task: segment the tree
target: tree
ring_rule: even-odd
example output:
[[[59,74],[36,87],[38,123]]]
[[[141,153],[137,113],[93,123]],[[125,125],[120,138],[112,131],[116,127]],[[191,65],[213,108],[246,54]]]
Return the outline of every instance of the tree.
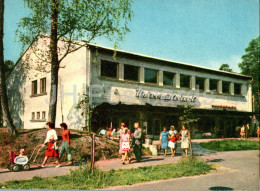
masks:
[[[4,63],[5,78],[7,79],[8,77],[11,73],[14,68],[15,64],[13,61],[9,60],[5,60]]]
[[[0,0],[0,94],[1,98],[0,99],[1,103],[1,107],[3,115],[4,120],[8,129],[8,130],[11,134],[15,134],[16,133],[16,129],[13,123],[9,109],[8,101],[6,84],[5,77],[5,73],[4,54],[4,47],[3,43],[4,31],[4,0]]]
[[[189,105],[185,106],[187,107],[183,106],[182,109],[183,107],[183,112],[180,116],[179,118],[181,125],[187,126],[185,127],[188,128],[188,129],[190,133],[190,137],[189,141],[190,145],[190,153],[192,157],[193,155],[193,151],[191,141],[193,135],[194,127],[196,124],[200,119],[201,118],[199,118],[192,112],[193,108],[193,106]]]
[[[24,46],[30,44],[33,40],[41,38],[46,34],[50,34],[50,42],[48,47],[45,52],[39,53],[39,49],[32,47],[36,55],[41,61],[37,68],[41,71],[46,71],[46,67],[44,63],[50,63],[51,81],[50,99],[48,120],[55,123],[56,115],[58,80],[58,75],[61,61],[69,54],[77,50],[86,45],[95,38],[102,36],[106,36],[109,39],[115,41],[115,48],[117,42],[123,40],[124,35],[130,30],[126,27],[132,16],[131,6],[132,0],[53,0],[49,1],[35,0],[24,0],[26,5],[31,11],[31,13],[29,17],[22,18],[17,31],[20,40]],[[62,42],[62,47],[58,46],[58,42]],[[80,42],[76,42],[73,40],[80,40]],[[33,47],[37,47],[35,43]]]
[[[222,64],[219,69],[220,70],[229,72],[233,72],[234,71],[230,68],[229,64]]]
[[[253,79],[251,83],[252,85],[252,94],[254,95],[255,101],[255,111],[258,112],[259,112],[259,106],[260,102],[259,97],[260,97],[259,84],[260,66],[259,67],[260,57],[260,36],[251,41],[248,46],[245,50],[246,54],[241,57],[242,61],[242,62],[238,64],[239,67],[241,71],[241,74],[248,75],[252,77]]]

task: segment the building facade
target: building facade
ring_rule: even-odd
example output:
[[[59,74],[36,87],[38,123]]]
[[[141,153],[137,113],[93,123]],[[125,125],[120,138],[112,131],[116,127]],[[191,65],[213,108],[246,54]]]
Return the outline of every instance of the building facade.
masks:
[[[149,135],[159,135],[163,127],[175,126],[180,129],[179,118],[184,106],[192,105],[200,120],[197,125],[199,130],[206,132],[215,130],[224,131],[232,136],[236,126],[247,122],[252,111],[252,102],[251,77],[228,72],[215,70],[198,66],[167,60],[116,50],[110,49],[90,44],[70,54],[62,61],[59,76],[59,83],[57,95],[57,120],[56,127],[62,121],[68,123],[71,128],[80,129],[91,126],[93,130],[110,126],[118,128],[121,121],[126,122],[132,129],[134,121],[139,121]],[[50,72],[40,72],[34,69],[28,69],[22,80],[16,80],[23,74],[24,60],[28,56],[33,57],[34,53],[29,48],[17,64],[9,79],[9,95],[11,103],[20,102],[12,105],[12,113],[15,119],[16,125],[22,128],[41,128],[46,122],[50,85]],[[89,96],[89,104],[93,110],[83,109],[76,109],[76,106],[85,96]],[[29,61],[33,66],[37,61]]]

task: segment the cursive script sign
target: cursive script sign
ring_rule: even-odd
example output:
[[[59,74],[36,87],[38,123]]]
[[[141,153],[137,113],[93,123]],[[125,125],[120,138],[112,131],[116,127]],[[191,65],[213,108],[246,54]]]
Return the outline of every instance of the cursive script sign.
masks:
[[[167,93],[163,94],[161,93],[155,94],[148,91],[149,92],[145,92],[141,89],[137,89],[136,92],[136,97],[141,98],[150,99],[167,100],[172,101],[189,102],[193,103],[196,102],[197,98],[198,97],[194,96],[188,97],[183,95],[179,95]]]

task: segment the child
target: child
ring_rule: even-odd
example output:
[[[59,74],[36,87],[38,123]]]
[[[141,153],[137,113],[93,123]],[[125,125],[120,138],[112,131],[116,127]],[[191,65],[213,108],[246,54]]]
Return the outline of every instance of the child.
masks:
[[[245,140],[245,127],[246,126],[242,125],[240,133],[241,137],[242,140],[244,138]]]
[[[170,136],[168,145],[171,149],[171,151],[172,155],[170,156],[174,157],[175,155],[176,150],[177,140],[179,140],[179,139],[173,131]]]

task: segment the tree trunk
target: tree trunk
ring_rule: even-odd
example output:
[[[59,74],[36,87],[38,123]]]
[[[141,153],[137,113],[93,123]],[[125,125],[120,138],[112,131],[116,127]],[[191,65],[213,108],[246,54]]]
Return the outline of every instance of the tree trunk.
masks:
[[[8,102],[7,91],[5,79],[4,62],[4,48],[3,44],[4,30],[4,0],[0,0],[0,87],[1,105],[2,111],[4,120],[8,129],[8,130],[11,134],[15,134],[16,133],[16,129],[13,123],[9,109]]]
[[[54,123],[55,125],[56,116],[57,100],[58,80],[59,65],[58,54],[58,48],[57,50],[58,42],[57,34],[58,26],[58,12],[59,0],[52,0],[52,4],[51,23],[51,27],[50,44],[51,64],[51,82],[50,99],[49,110],[48,119],[49,121]]]

